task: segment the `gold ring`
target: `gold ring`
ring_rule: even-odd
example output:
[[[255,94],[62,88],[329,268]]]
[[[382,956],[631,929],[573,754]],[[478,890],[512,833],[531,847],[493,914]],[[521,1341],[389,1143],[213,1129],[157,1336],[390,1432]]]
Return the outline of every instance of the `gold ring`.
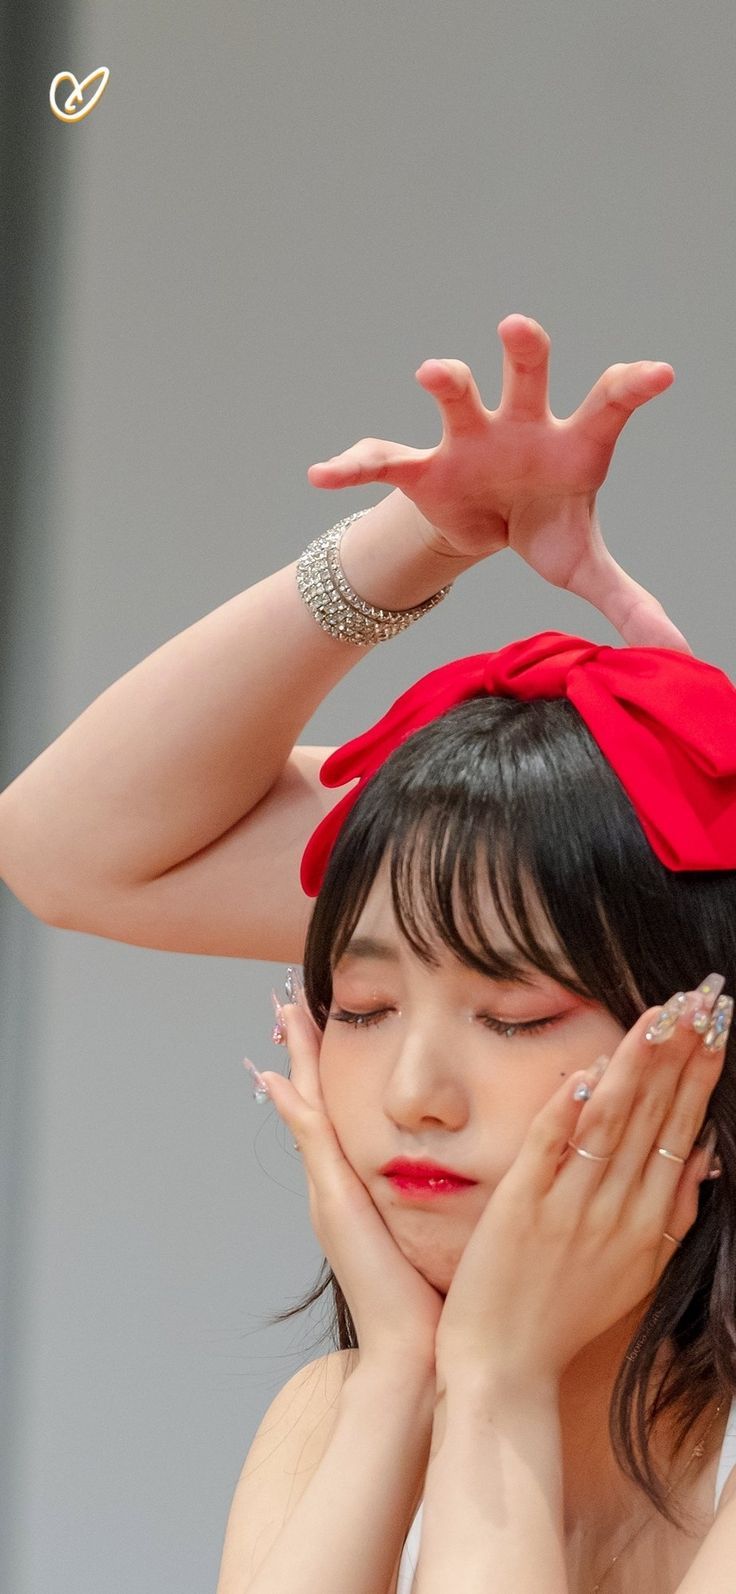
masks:
[[[671,1235],[667,1231],[663,1231],[663,1237],[666,1238],[679,1247],[681,1245],[682,1241]]]
[[[657,1148],[658,1153],[667,1159],[683,1164],[685,1163],[687,1159],[676,1154],[661,1146]]]

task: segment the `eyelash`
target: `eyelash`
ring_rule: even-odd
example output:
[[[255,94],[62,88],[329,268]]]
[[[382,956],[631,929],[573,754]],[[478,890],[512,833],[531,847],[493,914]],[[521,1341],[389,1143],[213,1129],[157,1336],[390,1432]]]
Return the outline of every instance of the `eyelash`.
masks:
[[[556,1022],[562,1015],[553,1015],[546,1019],[515,1024],[508,1024],[485,1014],[478,1015],[487,1027],[508,1039],[512,1039],[515,1034],[524,1033],[528,1035],[544,1030]],[[348,1024],[357,1029],[372,1027],[391,1009],[378,1010],[372,1013],[358,1014],[339,1008],[337,1011],[329,1014],[330,1019]],[[509,1029],[514,1033],[509,1036]]]

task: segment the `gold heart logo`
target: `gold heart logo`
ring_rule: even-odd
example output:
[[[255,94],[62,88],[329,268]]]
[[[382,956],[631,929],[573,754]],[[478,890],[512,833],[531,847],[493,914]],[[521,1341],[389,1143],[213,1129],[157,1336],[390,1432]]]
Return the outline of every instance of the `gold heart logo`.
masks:
[[[53,114],[60,120],[64,122],[78,121],[87,115],[98,102],[107,84],[109,77],[109,69],[102,67],[86,77],[81,84],[71,72],[59,72],[53,80],[50,89],[50,104]],[[59,84],[65,81],[73,83],[73,91],[65,101],[63,110],[59,108],[56,99],[56,91]],[[100,80],[98,88],[86,105],[82,105],[84,91],[99,78]],[[75,103],[83,108],[74,111]]]

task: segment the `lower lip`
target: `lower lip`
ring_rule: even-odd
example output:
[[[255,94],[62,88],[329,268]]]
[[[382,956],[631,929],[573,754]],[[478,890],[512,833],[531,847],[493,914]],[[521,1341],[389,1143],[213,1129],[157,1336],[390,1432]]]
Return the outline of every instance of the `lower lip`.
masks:
[[[438,1184],[430,1184],[427,1179],[420,1180],[414,1180],[404,1174],[393,1174],[387,1176],[390,1183],[403,1193],[414,1198],[427,1199],[455,1195],[466,1191],[474,1187],[472,1183],[438,1179]]]

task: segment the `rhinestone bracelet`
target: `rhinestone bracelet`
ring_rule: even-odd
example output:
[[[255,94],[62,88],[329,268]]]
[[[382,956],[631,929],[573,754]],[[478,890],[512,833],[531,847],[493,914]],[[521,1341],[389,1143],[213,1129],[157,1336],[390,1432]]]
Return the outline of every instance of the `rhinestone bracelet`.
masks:
[[[339,553],[342,536],[347,526],[366,513],[365,508],[342,519],[328,531],[320,535],[309,544],[298,561],[296,575],[299,592],[319,625],[333,637],[351,642],[358,646],[370,646],[377,642],[391,639],[426,614],[448,595],[453,583],[449,583],[419,605],[405,610],[394,610],[374,606],[359,596],[349,584],[340,563]]]

